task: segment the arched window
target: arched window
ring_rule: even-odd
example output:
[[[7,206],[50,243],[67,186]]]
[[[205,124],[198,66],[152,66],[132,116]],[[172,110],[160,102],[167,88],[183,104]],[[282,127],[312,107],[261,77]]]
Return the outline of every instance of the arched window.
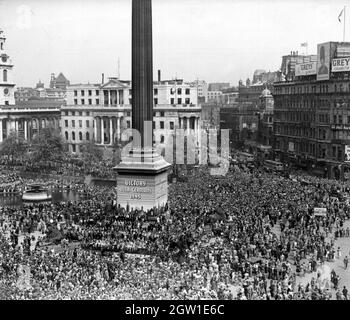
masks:
[[[86,140],[89,141],[90,139],[89,132],[86,132]]]
[[[163,135],[161,135],[160,138],[160,143],[164,143],[164,139],[165,140]]]
[[[72,140],[75,140],[75,132],[72,132]]]
[[[83,137],[82,132],[79,132],[79,140],[82,141],[83,139]]]
[[[68,137],[68,133],[69,132],[65,131],[65,139],[68,140],[69,136]]]
[[[3,70],[3,82],[7,82],[7,70]]]

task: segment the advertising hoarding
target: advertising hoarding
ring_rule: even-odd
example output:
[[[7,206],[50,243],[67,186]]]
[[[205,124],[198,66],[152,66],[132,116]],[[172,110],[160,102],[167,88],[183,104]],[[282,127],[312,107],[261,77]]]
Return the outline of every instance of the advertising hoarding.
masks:
[[[314,215],[317,216],[324,216],[324,218],[327,214],[327,209],[325,208],[314,208]]]
[[[344,156],[345,154],[345,160],[346,162],[350,162],[350,145],[345,145]]]
[[[309,62],[305,63],[297,64],[295,70],[295,75],[298,76],[315,75],[317,71],[317,63],[315,62]]]
[[[333,59],[332,62],[332,72],[339,72],[350,71],[350,57],[343,57],[345,58],[341,58]]]
[[[330,42],[326,42],[328,43],[318,44],[318,48],[317,73],[317,81],[328,80],[330,79]]]

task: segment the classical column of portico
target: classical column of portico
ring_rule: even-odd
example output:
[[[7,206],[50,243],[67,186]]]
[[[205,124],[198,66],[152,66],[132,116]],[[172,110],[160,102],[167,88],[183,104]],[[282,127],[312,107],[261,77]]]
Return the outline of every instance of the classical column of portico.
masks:
[[[111,116],[109,119],[109,135],[110,139],[109,144],[112,145],[113,143],[113,120]]]
[[[28,138],[27,125],[27,121],[25,118],[24,123],[24,139],[27,140]]]
[[[105,144],[104,143],[104,122],[103,117],[100,118],[101,122],[101,129],[100,127],[101,131],[101,145]]]
[[[96,144],[97,142],[97,120],[96,117],[93,121],[94,131],[94,140]]]
[[[11,129],[11,119],[7,119],[6,123],[7,135],[7,137],[10,133]]]
[[[19,130],[18,132],[19,122],[19,121],[17,118],[15,121],[15,131],[18,135]]]
[[[119,142],[121,138],[121,123],[120,119],[121,120],[119,116],[117,118],[117,122],[116,126],[117,138]]]

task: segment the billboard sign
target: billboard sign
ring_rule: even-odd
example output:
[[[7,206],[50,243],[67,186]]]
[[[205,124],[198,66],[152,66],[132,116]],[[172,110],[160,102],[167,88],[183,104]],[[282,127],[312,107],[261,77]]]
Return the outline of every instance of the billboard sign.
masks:
[[[294,144],[294,142],[289,142],[288,149],[288,151],[293,152],[295,151]]]
[[[305,63],[297,64],[295,70],[295,75],[298,76],[315,75],[317,70],[317,63],[315,62],[307,62],[309,63]]]
[[[344,156],[345,154],[345,160],[346,162],[350,162],[350,145],[345,145]]]
[[[332,72],[339,72],[350,71],[350,57],[343,57],[345,58],[341,58],[333,59],[332,62]]]
[[[314,215],[317,216],[321,216],[326,217],[327,215],[327,209],[325,208],[314,208]]]
[[[317,81],[328,80],[329,80],[330,76],[330,42],[326,42],[328,43],[319,44],[318,47],[317,71]]]
[[[337,58],[341,58],[350,56],[350,43],[338,43],[337,48],[337,52],[336,56]]]

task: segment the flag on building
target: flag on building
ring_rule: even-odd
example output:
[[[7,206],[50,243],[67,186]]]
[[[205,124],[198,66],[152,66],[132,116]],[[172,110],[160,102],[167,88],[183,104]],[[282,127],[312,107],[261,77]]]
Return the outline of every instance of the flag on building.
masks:
[[[339,22],[341,22],[341,18],[343,14],[344,10],[344,8],[343,8],[340,13],[338,17]]]

